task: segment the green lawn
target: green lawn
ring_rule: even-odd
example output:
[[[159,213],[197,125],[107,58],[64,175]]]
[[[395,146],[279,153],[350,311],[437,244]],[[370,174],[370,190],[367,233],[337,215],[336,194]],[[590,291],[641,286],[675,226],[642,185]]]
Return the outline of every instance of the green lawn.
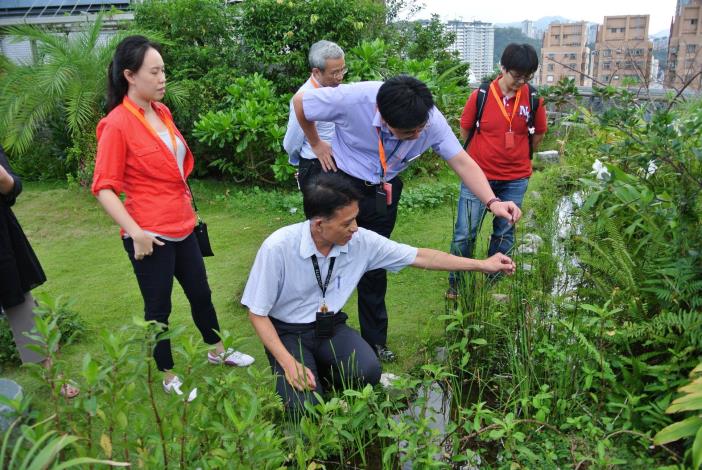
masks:
[[[143,305],[132,269],[119,238],[118,229],[87,191],[62,185],[28,184],[14,209],[47,272],[48,282],[35,291],[66,296],[74,300],[74,308],[88,325],[88,331],[80,341],[63,349],[62,356],[69,365],[69,371],[77,372],[84,354],[101,355],[100,347],[94,339],[95,333],[103,329],[115,330],[131,322],[132,316],[143,316]],[[266,236],[279,227],[302,220],[302,211],[291,214],[289,208],[300,200],[295,193],[264,192],[251,189],[242,191],[235,186],[221,183],[206,182],[194,184],[203,218],[207,221],[216,256],[205,261],[221,326],[233,334],[240,349],[256,357],[255,367],[269,368],[264,352],[239,301],[249,270],[259,246]],[[446,285],[446,274],[409,268],[398,274],[390,274],[388,301],[390,315],[389,346],[398,353],[399,361],[385,368],[393,372],[409,370],[431,357],[434,344],[442,338],[442,323],[435,318],[445,310],[443,295]],[[453,204],[447,203],[437,208],[401,213],[393,238],[408,244],[447,250],[451,239]],[[199,335],[190,317],[188,305],[180,287],[175,284],[171,323],[187,326],[186,335]],[[2,374],[24,385],[27,390],[41,393],[36,382],[21,368],[6,367]],[[345,308],[354,327],[358,326],[355,296]],[[455,176],[442,175],[443,181],[455,181]],[[406,190],[418,184],[417,179],[405,185]]]

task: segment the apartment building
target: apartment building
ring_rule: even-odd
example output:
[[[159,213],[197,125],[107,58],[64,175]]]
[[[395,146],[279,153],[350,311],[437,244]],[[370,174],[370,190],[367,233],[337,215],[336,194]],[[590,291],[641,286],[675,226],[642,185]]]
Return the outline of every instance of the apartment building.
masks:
[[[573,79],[578,86],[591,86],[591,81],[587,76],[591,73],[590,60],[591,55],[588,45],[588,25],[585,21],[576,23],[552,23],[544,34],[541,54],[538,83],[542,85],[551,85],[555,84],[564,77]]]
[[[455,33],[456,37],[455,43],[449,49],[458,51],[460,60],[470,64],[470,81],[473,83],[478,82],[484,77],[492,73],[494,65],[493,61],[494,43],[494,27],[491,23],[487,23],[479,21],[468,22],[456,21],[449,21],[446,25],[446,30]]]
[[[636,83],[646,83],[650,80],[652,52],[652,42],[648,39],[649,21],[649,15],[625,15],[623,16],[608,16],[604,18],[604,23],[598,27],[597,40],[595,44],[593,67],[593,77],[600,82],[617,86]]]
[[[702,0],[688,0],[685,5],[680,6],[678,12],[672,23],[668,47],[668,58],[665,76],[665,85],[676,89],[681,87],[687,82],[692,80],[688,88],[695,90],[702,90],[702,77],[698,74],[702,74],[702,26]]]

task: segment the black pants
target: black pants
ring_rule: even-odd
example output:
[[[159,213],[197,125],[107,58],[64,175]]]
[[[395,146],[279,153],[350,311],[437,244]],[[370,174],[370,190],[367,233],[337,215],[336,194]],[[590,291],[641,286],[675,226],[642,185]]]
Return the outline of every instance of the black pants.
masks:
[[[371,345],[387,345],[388,316],[385,301],[387,286],[387,273],[385,269],[377,269],[368,272],[362,277],[358,285],[358,307],[360,328],[362,337]],[[385,214],[381,214],[376,211],[376,187],[356,178],[346,175],[361,192],[363,196],[359,203],[359,213],[357,217],[358,226],[371,230],[389,239],[396,223],[398,205],[403,186],[402,180],[397,176],[390,181],[392,185],[392,204],[388,206]]]
[[[124,239],[123,243],[133,267],[144,301],[145,320],[149,321],[154,320],[167,326],[172,307],[171,298],[174,277],[179,281],[190,304],[192,317],[206,344],[216,344],[220,339],[216,332],[219,328],[216,312],[211,300],[211,291],[208,284],[204,262],[195,235],[191,233],[186,239],[178,242],[165,241],[163,246],[153,245],[153,254],[140,260],[134,259],[133,239]],[[172,369],[174,365],[169,339],[165,339],[157,342],[153,353],[158,369],[162,371]]]
[[[300,324],[289,324],[270,318],[283,344],[296,360],[311,370],[315,377],[316,387],[315,392],[322,394],[327,387],[342,388],[362,387],[366,384],[378,384],[381,373],[381,366],[374,352],[355,330],[345,324],[346,314],[339,312],[335,332],[332,338],[320,339],[316,337],[314,323]],[[299,392],[287,382],[283,368],[266,349],[270,364],[277,376],[276,391],[283,399],[287,409],[297,412],[302,411],[304,400],[316,405],[317,400],[311,391]]]
[[[301,191],[310,179],[320,173],[322,170],[321,164],[318,159],[310,159],[300,158],[298,170],[298,183]]]

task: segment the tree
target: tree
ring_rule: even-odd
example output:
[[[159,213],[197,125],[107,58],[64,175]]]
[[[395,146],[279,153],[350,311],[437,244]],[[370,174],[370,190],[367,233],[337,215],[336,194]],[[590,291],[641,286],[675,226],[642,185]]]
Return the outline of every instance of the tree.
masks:
[[[75,36],[67,36],[33,26],[24,25],[8,27],[5,34],[17,41],[30,41],[36,44],[37,57],[34,63],[26,65],[5,64],[5,73],[0,80],[0,133],[3,145],[9,151],[24,153],[31,145],[39,128],[45,124],[48,118],[58,111],[72,137],[76,137],[88,130],[92,132],[101,112],[105,88],[106,68],[118,37],[102,45],[99,40],[103,19],[100,15],[94,23],[86,23],[86,29]]]

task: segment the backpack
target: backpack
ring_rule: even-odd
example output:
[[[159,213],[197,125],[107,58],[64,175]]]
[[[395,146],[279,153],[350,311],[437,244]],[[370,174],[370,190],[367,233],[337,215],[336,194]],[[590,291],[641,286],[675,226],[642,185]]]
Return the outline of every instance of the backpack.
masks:
[[[490,86],[490,82],[482,82],[479,88],[476,103],[476,107],[477,111],[475,121],[473,126],[469,131],[463,147],[466,150],[476,131],[480,134],[480,121],[482,117]],[[539,106],[538,90],[527,82],[529,93],[529,113],[527,121],[529,148],[529,155],[531,160],[533,156],[533,136],[535,132],[535,125],[534,127],[535,116]],[[520,104],[516,103],[517,107]]]

